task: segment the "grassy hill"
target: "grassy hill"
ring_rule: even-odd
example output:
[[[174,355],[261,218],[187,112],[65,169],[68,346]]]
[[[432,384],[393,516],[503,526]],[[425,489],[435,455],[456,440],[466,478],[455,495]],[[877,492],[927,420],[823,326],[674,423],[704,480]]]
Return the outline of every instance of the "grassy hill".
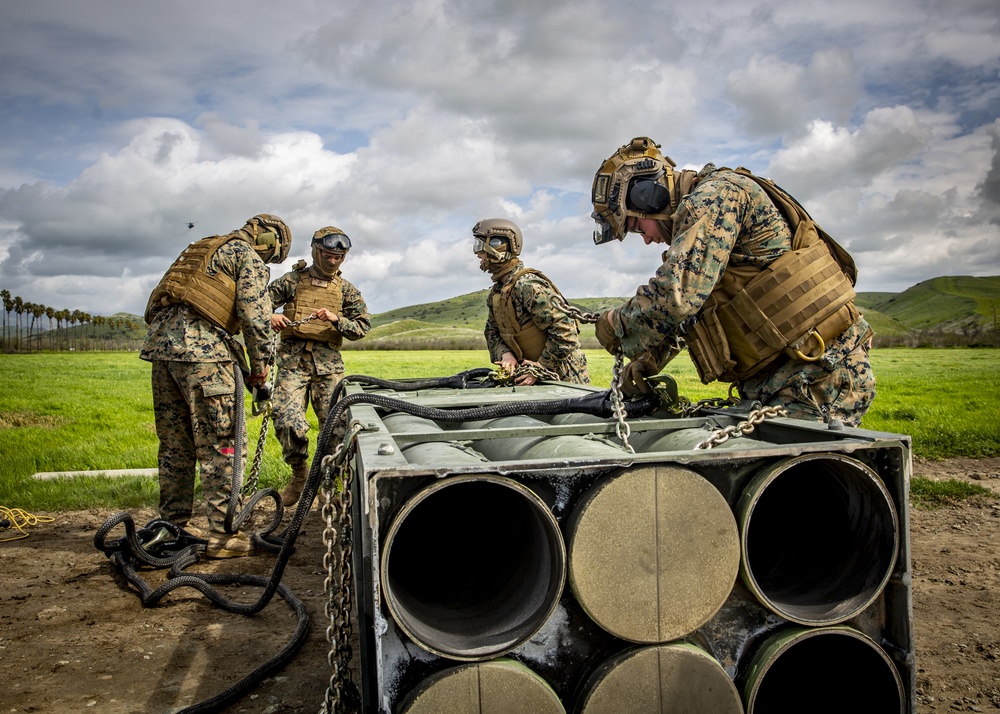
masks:
[[[931,279],[917,284],[900,293],[871,292],[858,294],[857,303],[869,320],[880,334],[887,337],[903,336],[917,341],[949,337],[975,343],[996,344],[997,315],[1000,310],[1000,277],[945,276]]]
[[[1000,312],[1000,276],[980,278],[965,276],[935,278],[918,284],[900,293],[866,292],[858,293],[857,304],[877,334],[876,344],[880,346],[963,343],[996,344],[995,312]],[[386,348],[407,349],[406,344],[430,345],[437,341],[455,344],[466,338],[475,341],[468,347],[486,346],[481,336],[487,313],[485,300],[489,290],[485,289],[446,300],[400,308],[373,316],[373,331],[363,340],[348,347],[364,349]],[[586,312],[602,312],[621,304],[627,297],[569,298],[570,303]],[[585,346],[596,346],[592,328],[585,326],[582,330]]]
[[[899,293],[881,292],[862,292],[857,295],[857,304],[876,332],[876,346],[966,345],[971,344],[1000,346],[1000,336],[997,329],[1000,310],[1000,277],[947,276],[930,279]],[[487,317],[486,300],[488,290],[484,289],[437,302],[418,304],[372,315],[373,330],[362,341],[345,343],[345,349],[486,349],[482,331]],[[142,317],[118,312],[100,324],[89,323],[47,332],[39,328],[29,344],[21,345],[20,349],[137,349],[147,332]],[[626,297],[569,298],[570,303],[586,312],[602,312],[625,302]],[[598,347],[592,327],[584,325],[581,332],[585,348]],[[8,323],[7,348],[13,346],[15,330]]]

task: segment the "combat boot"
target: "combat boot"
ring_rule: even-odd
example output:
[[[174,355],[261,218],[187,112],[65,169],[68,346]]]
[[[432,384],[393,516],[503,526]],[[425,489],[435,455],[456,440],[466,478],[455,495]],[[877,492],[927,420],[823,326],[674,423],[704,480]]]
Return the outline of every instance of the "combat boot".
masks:
[[[308,478],[309,471],[309,467],[308,463],[302,463],[294,466],[292,476],[289,482],[285,488],[281,493],[282,504],[286,507],[292,506],[298,502],[305,484]]]

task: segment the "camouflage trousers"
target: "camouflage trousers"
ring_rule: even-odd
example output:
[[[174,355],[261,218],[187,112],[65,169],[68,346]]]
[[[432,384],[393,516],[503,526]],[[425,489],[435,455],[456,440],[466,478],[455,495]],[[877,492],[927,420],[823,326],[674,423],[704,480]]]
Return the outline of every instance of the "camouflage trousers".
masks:
[[[876,395],[875,377],[870,365],[866,344],[859,344],[831,369],[819,362],[809,363],[793,360],[787,361],[774,371],[748,380],[739,385],[741,397],[760,401],[766,406],[782,406],[787,409],[791,418],[825,422],[832,418],[839,418],[846,426],[858,426]]]
[[[186,524],[192,516],[196,467],[200,467],[201,484],[210,529],[222,532],[232,486],[235,440],[234,413],[236,384],[233,364],[228,362],[211,363],[164,361],[152,361],[152,389],[156,431],[159,441],[158,461],[160,494],[159,516],[180,525]],[[241,448],[245,464],[247,446],[245,438]]]
[[[272,413],[276,436],[282,447],[284,461],[293,468],[309,461],[309,445],[308,432],[310,428],[307,416],[307,410],[310,402],[317,418],[319,431],[322,431],[333,393],[344,376],[344,372],[329,372],[325,369],[317,370],[311,351],[302,350],[294,358],[281,362],[272,399]]]

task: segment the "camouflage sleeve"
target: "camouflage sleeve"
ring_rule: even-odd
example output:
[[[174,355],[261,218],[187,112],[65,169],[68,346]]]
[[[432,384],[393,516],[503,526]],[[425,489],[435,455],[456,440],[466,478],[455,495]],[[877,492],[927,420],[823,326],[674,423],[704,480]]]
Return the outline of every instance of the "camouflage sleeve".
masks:
[[[492,296],[495,292],[491,290],[487,296],[486,300],[487,308],[487,318],[484,330],[484,334],[490,356],[491,363],[497,363],[504,352],[513,351],[502,341],[492,310]]]
[[[268,294],[272,304],[272,311],[276,311],[290,301],[294,296],[296,282],[292,279],[294,275],[294,271],[285,274],[273,281],[268,287]]]
[[[337,324],[337,329],[339,333],[349,340],[358,340],[365,336],[371,329],[371,320],[366,303],[358,289],[348,281],[342,280],[342,311]]]
[[[636,295],[612,313],[612,320],[626,356],[633,357],[649,350],[661,360],[671,353],[682,323],[697,315],[724,272],[737,239],[749,199],[746,191],[732,181],[710,179],[699,184],[695,190],[681,201],[675,216],[673,240],[655,276],[637,290]]]
[[[518,301],[530,315],[533,322],[546,336],[546,343],[539,360],[542,365],[549,365],[566,361],[580,347],[578,324],[562,308],[559,294],[553,285],[543,278],[534,274],[528,274],[521,277],[515,286]]]
[[[234,247],[236,262],[236,307],[242,326],[250,367],[253,374],[263,373],[265,366],[273,362],[272,330],[270,326],[271,302],[268,292],[269,271],[266,265],[248,245],[239,241],[232,241],[226,245]]]

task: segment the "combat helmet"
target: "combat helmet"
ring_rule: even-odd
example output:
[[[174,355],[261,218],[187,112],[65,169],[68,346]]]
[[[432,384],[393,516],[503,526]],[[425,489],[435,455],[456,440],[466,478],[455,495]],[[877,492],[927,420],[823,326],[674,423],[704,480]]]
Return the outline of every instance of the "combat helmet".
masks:
[[[637,137],[621,147],[605,161],[595,175],[592,188],[593,217],[599,226],[594,233],[594,242],[599,245],[614,240],[624,240],[626,220],[629,216],[664,220],[670,217],[677,205],[675,185],[674,161],[659,151],[660,146],[647,137]]]
[[[342,230],[334,226],[327,226],[315,231],[311,243],[311,250],[314,269],[320,273],[324,278],[331,279],[335,276],[340,266],[351,246],[351,240]]]
[[[522,248],[522,235],[518,226],[511,221],[500,218],[479,220],[472,229],[474,240],[473,253],[484,253],[491,261],[505,262],[519,255]]]
[[[258,214],[247,220],[245,229],[250,235],[255,249],[265,263],[281,263],[286,259],[290,251],[292,238],[290,229],[283,220],[272,214]]]

